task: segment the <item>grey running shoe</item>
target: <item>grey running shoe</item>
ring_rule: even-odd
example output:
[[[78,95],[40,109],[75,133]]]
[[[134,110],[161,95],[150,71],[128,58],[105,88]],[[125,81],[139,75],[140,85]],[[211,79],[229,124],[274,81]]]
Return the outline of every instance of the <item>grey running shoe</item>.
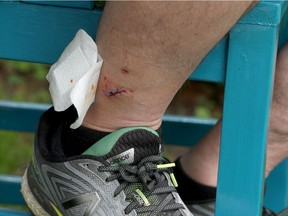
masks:
[[[192,204],[187,204],[187,206],[191,212],[192,212],[194,216],[214,216],[215,208],[215,202],[204,202],[206,203]],[[281,216],[266,208],[263,208],[262,215],[263,216]]]
[[[126,128],[113,132],[97,142],[79,156],[65,158],[61,145],[61,127],[67,123],[66,119],[70,116],[64,112],[56,112],[52,108],[45,112],[41,118],[35,138],[33,158],[23,177],[21,191],[30,210],[37,216],[44,216],[48,215],[57,216],[119,216],[123,215],[138,216],[183,216],[192,215],[182,201],[175,189],[176,181],[171,169],[172,165],[160,155],[162,151],[161,139],[156,131],[145,127],[138,127]]]
[[[194,216],[214,216],[215,208],[215,202],[204,202],[206,203],[193,204],[187,205],[188,209],[192,212]]]

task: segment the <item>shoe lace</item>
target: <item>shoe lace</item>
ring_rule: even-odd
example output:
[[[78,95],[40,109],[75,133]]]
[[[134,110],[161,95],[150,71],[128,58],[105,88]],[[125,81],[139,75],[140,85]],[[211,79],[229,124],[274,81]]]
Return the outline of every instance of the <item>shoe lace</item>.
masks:
[[[161,212],[173,212],[175,216],[181,215],[179,209],[185,209],[183,205],[179,203],[171,202],[174,198],[171,192],[176,192],[177,183],[172,171],[172,167],[176,165],[173,163],[169,163],[167,160],[160,156],[150,156],[143,159],[136,165],[106,166],[101,166],[97,169],[100,171],[113,173],[105,180],[108,182],[118,180],[120,184],[114,192],[115,198],[122,191],[132,184],[141,184],[142,190],[136,189],[125,195],[127,200],[131,203],[124,209],[125,214],[128,214],[135,209],[137,213],[142,214],[149,212],[151,216],[156,215]],[[151,195],[161,197],[161,202],[157,205],[150,203],[149,198]],[[165,175],[165,173],[169,174],[174,187],[167,184],[162,184],[163,181],[167,181]],[[132,198],[136,196],[135,195],[141,199],[134,199]],[[139,200],[143,203],[139,204]]]

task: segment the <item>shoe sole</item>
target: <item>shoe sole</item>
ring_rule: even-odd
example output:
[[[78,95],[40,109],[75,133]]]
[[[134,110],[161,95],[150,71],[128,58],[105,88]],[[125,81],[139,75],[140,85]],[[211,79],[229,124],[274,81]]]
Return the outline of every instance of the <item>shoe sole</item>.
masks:
[[[36,198],[34,196],[30,188],[28,183],[27,172],[27,168],[22,178],[21,188],[21,192],[28,207],[32,212],[35,216],[50,216],[42,207],[38,202]]]

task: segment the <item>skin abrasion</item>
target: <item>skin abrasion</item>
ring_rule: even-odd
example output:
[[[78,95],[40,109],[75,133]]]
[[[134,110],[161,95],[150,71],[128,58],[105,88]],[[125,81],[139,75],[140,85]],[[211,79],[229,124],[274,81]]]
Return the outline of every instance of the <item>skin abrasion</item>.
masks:
[[[106,89],[104,90],[104,94],[108,97],[117,96],[115,95],[120,95],[127,92],[128,91],[124,89],[120,89],[116,88],[117,89]]]
[[[124,89],[126,88],[120,87],[113,87],[116,85],[106,78],[108,77],[105,76],[104,79],[104,80],[105,84],[104,85],[103,92],[105,96],[109,98],[110,97],[116,96],[118,95],[122,95],[128,93],[128,90]]]

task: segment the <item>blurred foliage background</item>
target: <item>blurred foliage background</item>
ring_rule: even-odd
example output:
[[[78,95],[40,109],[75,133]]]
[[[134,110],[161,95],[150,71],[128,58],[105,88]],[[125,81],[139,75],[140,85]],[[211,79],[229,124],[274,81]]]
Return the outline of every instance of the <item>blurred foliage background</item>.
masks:
[[[28,102],[51,103],[51,100],[48,88],[48,83],[46,79],[46,75],[49,69],[49,65],[12,61],[8,61],[0,60],[0,100],[8,100]],[[222,84],[208,83],[203,83],[192,81],[187,81],[179,91],[171,103],[166,113],[168,114],[191,115],[203,118],[218,118],[221,116],[223,100],[223,92],[224,88]],[[34,134],[24,133],[19,133],[8,131],[0,131],[0,174],[9,174],[22,175],[31,157],[33,138]],[[176,147],[172,146],[168,148],[168,154],[176,153],[175,157],[188,149]]]
[[[0,100],[8,100],[28,102],[51,103],[51,101],[48,89],[48,84],[45,78],[49,67],[48,65],[22,62],[0,60]],[[22,175],[25,168],[31,157],[33,138],[33,134],[27,133],[21,133],[9,131],[0,131],[0,174],[9,174]]]

